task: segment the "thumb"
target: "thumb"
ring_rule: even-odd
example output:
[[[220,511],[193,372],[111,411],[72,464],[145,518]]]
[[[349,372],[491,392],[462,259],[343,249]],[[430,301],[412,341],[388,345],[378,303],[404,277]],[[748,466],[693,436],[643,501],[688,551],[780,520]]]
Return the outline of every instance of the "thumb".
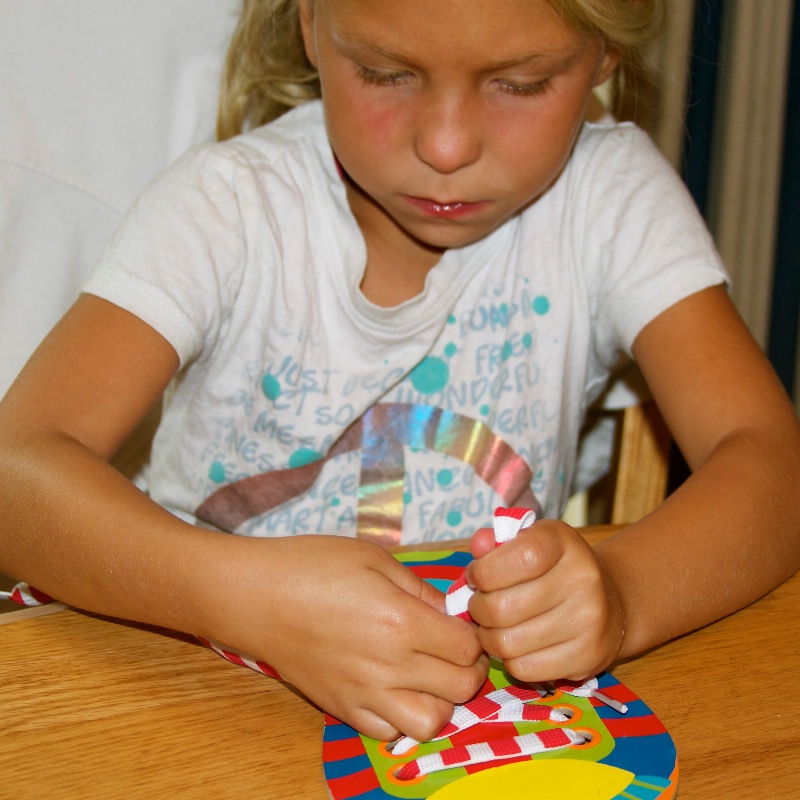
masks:
[[[420,591],[418,598],[436,610],[446,614],[445,598],[445,594],[424,580],[415,575],[414,577],[418,579],[420,583],[419,587]]]
[[[494,550],[496,546],[495,535],[491,528],[480,528],[472,536],[470,542],[470,549],[474,559],[479,558]]]
[[[429,583],[415,574],[412,570],[396,560],[392,559],[397,566],[397,570],[393,570],[393,574],[389,576],[398,587],[438,611],[445,613],[445,595]]]

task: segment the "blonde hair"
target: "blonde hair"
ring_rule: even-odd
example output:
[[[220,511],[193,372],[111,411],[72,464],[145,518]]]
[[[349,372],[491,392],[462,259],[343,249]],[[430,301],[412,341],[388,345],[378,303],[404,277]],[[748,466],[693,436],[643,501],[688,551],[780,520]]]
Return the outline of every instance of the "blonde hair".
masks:
[[[301,31],[298,0],[243,0],[242,11],[227,52],[223,74],[217,122],[217,135],[220,140],[232,137],[247,128],[260,126],[280,116],[291,108],[321,96],[317,72],[306,57]],[[665,13],[665,0],[548,0],[553,7],[571,27],[590,35],[600,35],[620,57],[620,65],[615,74],[613,89],[614,103],[618,105],[628,87],[634,85],[636,76],[641,73],[641,52],[658,31]]]
[[[619,56],[619,64],[611,80],[611,109],[618,118],[637,116],[627,110],[626,105],[635,99],[642,84],[648,81],[643,65],[644,48],[657,36],[664,22],[667,11],[666,0],[548,0],[569,26],[587,35],[600,35],[605,41],[607,47]]]
[[[301,33],[299,8],[297,0],[243,0],[241,13],[229,46],[224,64],[217,120],[217,135],[220,140],[232,137],[248,127],[256,127],[277,118],[290,109],[320,96],[317,72],[307,59]]]

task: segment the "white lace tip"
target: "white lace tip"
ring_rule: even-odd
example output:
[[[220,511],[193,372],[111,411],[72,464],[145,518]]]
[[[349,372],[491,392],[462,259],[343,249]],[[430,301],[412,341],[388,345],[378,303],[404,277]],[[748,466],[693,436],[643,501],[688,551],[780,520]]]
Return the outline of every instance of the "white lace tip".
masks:
[[[628,709],[627,705],[616,700],[596,690],[591,692],[592,696],[604,704],[622,714],[627,713]]]
[[[401,756],[412,750],[412,749],[420,743],[412,738],[406,736],[386,745],[386,750],[390,752],[395,756]]]

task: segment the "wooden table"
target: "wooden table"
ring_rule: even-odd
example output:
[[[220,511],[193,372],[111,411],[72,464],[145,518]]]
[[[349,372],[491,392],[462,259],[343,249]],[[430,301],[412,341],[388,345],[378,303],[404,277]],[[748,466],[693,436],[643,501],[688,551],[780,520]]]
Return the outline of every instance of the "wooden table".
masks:
[[[35,800],[242,798],[322,800],[327,797],[321,763],[322,714],[282,684],[227,662],[186,637],[66,610],[32,617],[28,611],[0,614],[0,798]],[[611,670],[655,711],[675,739],[681,768],[679,800],[698,798],[749,800],[800,797],[800,573],[751,607]],[[607,529],[586,529],[590,542],[608,534]]]

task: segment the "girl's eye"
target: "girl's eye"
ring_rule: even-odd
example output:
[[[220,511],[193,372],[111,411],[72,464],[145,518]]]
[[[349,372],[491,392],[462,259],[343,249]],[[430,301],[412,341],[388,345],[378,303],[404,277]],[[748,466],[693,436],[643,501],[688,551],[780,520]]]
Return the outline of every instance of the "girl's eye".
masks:
[[[358,69],[358,74],[362,81],[369,84],[381,86],[392,86],[402,84],[408,81],[412,75],[408,72],[404,71],[386,71],[376,70],[359,64]]]
[[[547,78],[538,81],[527,83],[517,82],[505,79],[497,79],[496,84],[501,91],[514,96],[525,97],[541,95],[547,91],[551,86],[551,79]]]

